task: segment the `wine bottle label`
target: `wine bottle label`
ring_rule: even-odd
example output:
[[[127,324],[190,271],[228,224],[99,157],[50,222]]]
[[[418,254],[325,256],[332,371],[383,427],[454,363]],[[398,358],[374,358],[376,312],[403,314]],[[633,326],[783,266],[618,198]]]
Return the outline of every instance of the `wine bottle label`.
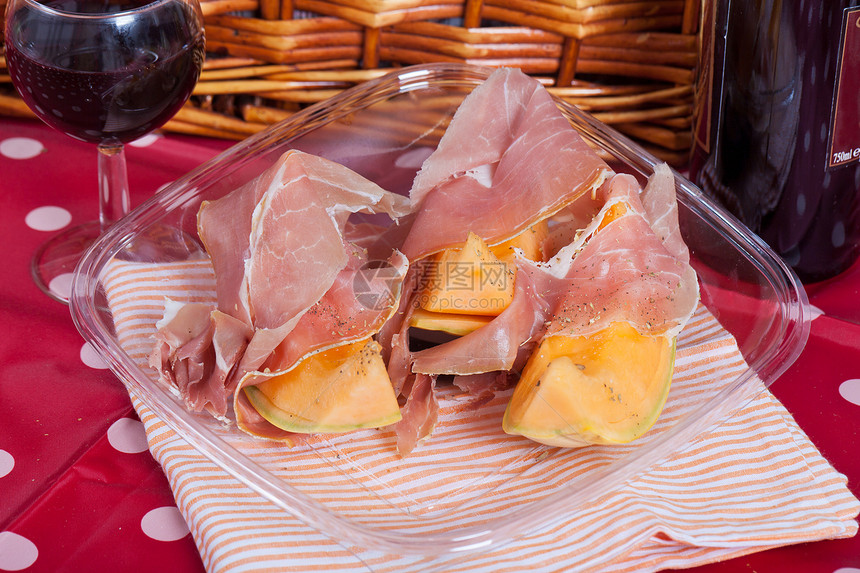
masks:
[[[842,167],[860,161],[860,109],[857,104],[860,91],[860,8],[846,8],[843,13],[843,19],[836,80],[831,116],[831,124],[829,146],[828,168]]]

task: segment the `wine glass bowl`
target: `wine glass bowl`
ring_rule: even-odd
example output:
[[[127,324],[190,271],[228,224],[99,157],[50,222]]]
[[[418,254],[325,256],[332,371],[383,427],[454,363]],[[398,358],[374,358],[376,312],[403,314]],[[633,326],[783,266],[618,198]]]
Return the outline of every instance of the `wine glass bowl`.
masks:
[[[59,301],[66,298],[48,285],[58,276],[70,273],[83,251],[109,225],[128,211],[129,201],[123,145],[165,124],[189,98],[202,68],[205,42],[201,10],[196,0],[7,0],[5,29],[6,59],[12,82],[29,108],[48,125],[75,138],[98,145],[99,221],[69,230],[52,240],[64,244],[47,244],[39,249],[33,262],[34,277],[42,290]]]

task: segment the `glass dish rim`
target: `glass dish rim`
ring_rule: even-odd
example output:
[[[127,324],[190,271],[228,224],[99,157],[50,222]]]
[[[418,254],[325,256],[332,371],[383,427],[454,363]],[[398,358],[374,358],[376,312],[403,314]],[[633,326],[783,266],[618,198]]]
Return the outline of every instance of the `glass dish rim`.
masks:
[[[407,67],[359,85],[311,107],[235,145],[179,179],[117,223],[87,252],[76,269],[70,296],[70,310],[76,326],[87,341],[93,345],[131,392],[196,450],[262,496],[306,524],[337,539],[346,539],[361,545],[398,554],[436,555],[446,553],[469,552],[498,546],[538,526],[545,527],[565,517],[581,503],[604,495],[676,450],[665,446],[679,446],[724,418],[742,403],[731,402],[758,376],[768,385],[797,359],[808,337],[810,317],[806,293],[796,275],[764,242],[708,198],[691,183],[676,173],[676,186],[687,207],[706,214],[725,229],[728,238],[746,253],[761,272],[786,288],[779,302],[783,318],[780,342],[769,356],[764,356],[689,416],[620,462],[601,469],[586,487],[564,487],[489,525],[469,526],[454,533],[410,534],[384,529],[372,529],[327,509],[242,454],[208,428],[201,425],[186,409],[174,410],[163,389],[151,390],[149,378],[121,351],[99,320],[95,294],[98,284],[98,272],[133,234],[127,228],[132,221],[143,228],[157,221],[153,207],[168,210],[186,194],[197,192],[196,184],[225,162],[249,160],[250,150],[312,130],[321,119],[333,120],[329,112],[362,109],[390,96],[452,80],[460,85],[486,77],[493,69],[466,64],[427,64]],[[567,103],[558,102],[564,114],[595,131],[638,169],[651,169],[661,161],[609,127]]]

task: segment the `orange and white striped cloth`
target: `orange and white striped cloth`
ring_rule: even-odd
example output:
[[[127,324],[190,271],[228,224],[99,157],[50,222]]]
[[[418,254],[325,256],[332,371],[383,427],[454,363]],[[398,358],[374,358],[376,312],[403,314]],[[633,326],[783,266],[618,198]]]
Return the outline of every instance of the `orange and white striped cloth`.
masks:
[[[504,545],[472,553],[428,557],[380,551],[329,536],[292,517],[196,451],[133,394],[133,402],[145,427],[152,453],[164,469],[208,572],[313,571],[396,573],[411,571],[540,571],[649,571],[696,566],[782,545],[855,535],[860,504],[846,487],[846,479],[829,465],[779,402],[759,383],[750,401],[719,425],[603,497]],[[442,389],[440,421],[431,439],[402,461],[394,453],[390,432],[370,431],[323,437],[310,446],[291,449],[267,442],[238,439],[232,445],[330,510],[381,528],[459,528],[501,520],[510,509],[540,499],[546,491],[598,469],[641,445],[560,450],[504,435],[500,428],[504,396],[475,411],[467,408],[452,389]],[[121,345],[132,358],[145,365],[156,322],[162,317],[165,296],[177,301],[214,300],[214,281],[208,261],[156,265],[114,261],[102,276]],[[748,368],[733,339],[704,307],[700,307],[679,338],[672,392],[658,423],[639,443],[647,443]],[[368,477],[356,487],[358,473]]]

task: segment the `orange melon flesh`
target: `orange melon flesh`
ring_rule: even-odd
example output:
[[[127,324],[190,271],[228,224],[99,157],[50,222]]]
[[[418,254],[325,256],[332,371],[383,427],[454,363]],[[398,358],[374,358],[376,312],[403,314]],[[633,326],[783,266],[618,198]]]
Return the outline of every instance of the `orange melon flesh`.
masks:
[[[563,447],[580,447],[591,444],[624,444],[641,437],[654,423],[662,410],[669,391],[674,366],[675,340],[660,336],[643,336],[627,323],[616,322],[594,335],[577,337],[558,335],[545,338],[526,365],[503,418],[503,430],[510,434],[523,436],[544,444]]]
[[[290,371],[267,380],[258,385],[243,388],[247,397],[256,410],[268,421],[279,428],[295,433],[331,433],[386,426],[401,420],[400,410],[381,352],[381,346],[374,340],[364,340],[333,348],[307,357]]]
[[[419,329],[445,332],[457,336],[462,336],[471,332],[487,324],[492,320],[493,316],[483,316],[463,314],[454,314],[429,311],[423,308],[419,308],[412,312],[410,319],[410,326]]]
[[[489,248],[477,235],[471,234],[463,249],[449,249],[438,255],[431,272],[436,276],[430,278],[431,286],[423,293],[421,307],[415,310],[410,321],[410,326],[418,329],[443,332],[456,336],[463,336],[487,324],[512,301],[515,275],[515,253],[518,248],[529,260],[544,261],[543,246],[549,235],[548,223],[544,220],[502,243]],[[483,276],[478,271],[467,280],[476,285],[487,281],[489,272],[496,276],[502,269],[510,279],[495,282],[497,289],[466,289],[463,277],[456,275],[458,266],[479,270],[484,263],[488,263]],[[447,282],[451,288],[447,289],[441,288]]]
[[[422,293],[419,305],[426,310],[439,313],[476,315],[481,316],[495,316],[502,312],[513,300],[514,290],[514,267],[499,259],[480,237],[470,232],[467,240],[463,247],[446,249],[437,255],[428,269],[426,277],[427,286]]]
[[[602,229],[611,222],[619,218],[627,212],[627,205],[622,202],[617,202],[609,207],[604,214],[602,219],[598,227],[598,231]]]
[[[516,249],[522,250],[525,257],[533,261],[541,261],[545,260],[543,249],[544,244],[549,236],[549,228],[546,220],[542,220],[514,237],[500,244],[490,247],[491,252],[499,259],[507,263],[514,263]]]

